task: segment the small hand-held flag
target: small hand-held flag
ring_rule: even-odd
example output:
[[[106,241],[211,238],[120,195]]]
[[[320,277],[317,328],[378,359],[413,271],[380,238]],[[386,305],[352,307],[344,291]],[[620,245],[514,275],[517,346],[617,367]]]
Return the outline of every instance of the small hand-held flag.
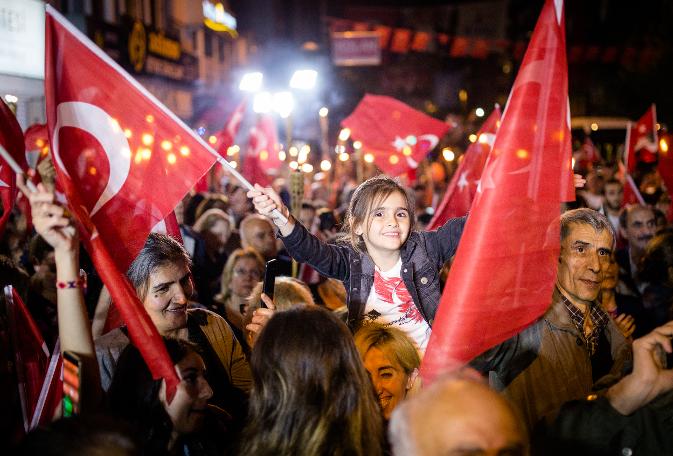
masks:
[[[9,285],[4,288],[4,293],[7,312],[9,332],[14,358],[14,366],[16,371],[19,394],[24,424],[24,429],[27,433],[31,428],[31,419],[36,408],[47,369],[50,354],[46,343],[34,320],[14,287]]]
[[[654,163],[657,157],[658,144],[657,131],[656,108],[654,103],[650,107],[636,123],[629,122],[627,125],[627,131],[625,144],[624,161],[628,171],[631,175],[635,170],[638,162]]]
[[[15,179],[16,172],[20,170],[24,172],[27,168],[24,152],[25,150],[23,133],[13,113],[3,100],[0,100],[0,148],[4,149],[4,153],[0,157],[0,201],[2,210],[0,213],[0,236],[4,231],[5,226],[13,209],[17,194],[17,189]],[[21,169],[15,169],[16,165]]]
[[[477,140],[469,146],[463,157],[462,161],[456,170],[442,200],[438,206],[432,219],[425,229],[432,230],[439,228],[449,219],[455,217],[461,217],[467,214],[472,204],[483,169],[494,142],[501,115],[500,109],[497,104],[494,110],[489,116],[477,134]]]
[[[275,121],[271,116],[262,114],[258,117],[256,125],[250,131],[248,146],[242,166],[242,173],[246,179],[266,187],[272,184],[273,178],[271,174],[277,170],[282,162],[278,159],[279,147]]]
[[[481,177],[477,195],[472,206],[433,326],[433,330],[421,369],[425,381],[430,381],[444,370],[461,366],[486,350],[514,335],[540,317],[549,306],[555,281],[560,242],[558,220],[561,201],[566,200],[574,192],[571,165],[570,125],[563,2],[547,0],[543,8],[512,90],[490,155]]]

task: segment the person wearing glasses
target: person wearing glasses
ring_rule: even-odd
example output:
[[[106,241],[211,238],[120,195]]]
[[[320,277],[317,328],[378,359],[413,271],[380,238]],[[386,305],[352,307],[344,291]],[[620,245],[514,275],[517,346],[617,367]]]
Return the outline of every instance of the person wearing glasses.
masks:
[[[264,258],[254,249],[249,247],[234,250],[228,259],[222,273],[220,292],[214,299],[214,306],[210,309],[221,315],[230,325],[241,344],[245,345],[243,317],[248,302],[247,300],[256,284],[262,280],[265,268]]]

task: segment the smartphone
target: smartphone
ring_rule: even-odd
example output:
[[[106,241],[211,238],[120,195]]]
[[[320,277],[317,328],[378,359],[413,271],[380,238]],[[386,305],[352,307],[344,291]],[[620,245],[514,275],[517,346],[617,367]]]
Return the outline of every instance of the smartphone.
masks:
[[[273,299],[274,291],[275,281],[278,271],[278,261],[275,259],[270,259],[266,264],[263,286],[263,293],[267,295],[271,299]],[[267,308],[266,304],[261,300],[260,304],[262,308]]]
[[[64,417],[76,416],[80,413],[81,369],[81,359],[75,353],[68,351],[63,351],[63,406],[62,408]]]

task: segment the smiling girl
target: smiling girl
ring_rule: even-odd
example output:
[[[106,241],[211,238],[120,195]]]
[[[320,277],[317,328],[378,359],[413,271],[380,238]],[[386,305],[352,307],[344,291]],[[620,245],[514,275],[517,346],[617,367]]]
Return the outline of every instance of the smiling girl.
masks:
[[[341,280],[347,289],[348,323],[352,330],[364,322],[373,321],[385,325],[397,326],[409,336],[420,350],[424,351],[430,336],[432,322],[440,300],[439,269],[455,254],[466,218],[451,219],[435,232],[414,232],[414,204],[404,189],[396,180],[385,176],[377,176],[364,182],[355,190],[346,215],[341,240],[335,245],[326,244],[314,236],[291,216],[273,189],[257,185],[248,194],[260,214],[270,217],[277,226],[286,249],[297,261],[307,263],[323,275]],[[287,218],[287,223],[272,213],[275,208]]]

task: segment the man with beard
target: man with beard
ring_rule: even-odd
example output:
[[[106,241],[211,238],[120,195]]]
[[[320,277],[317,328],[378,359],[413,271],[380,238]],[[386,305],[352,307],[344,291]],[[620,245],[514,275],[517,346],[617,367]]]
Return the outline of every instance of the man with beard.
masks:
[[[650,239],[654,236],[656,229],[656,225],[654,212],[649,206],[639,205],[634,205],[624,209],[620,217],[620,232],[628,244],[626,248],[621,249],[616,252],[616,258],[620,268],[619,275],[619,282],[617,290],[620,294],[635,296],[639,298],[641,297],[640,283],[637,279],[638,265],[643,255],[646,246]]]
[[[618,232],[620,223],[619,220],[620,212],[623,200],[623,185],[618,179],[609,179],[604,186],[604,202],[600,210],[608,219],[613,226],[616,232]]]

